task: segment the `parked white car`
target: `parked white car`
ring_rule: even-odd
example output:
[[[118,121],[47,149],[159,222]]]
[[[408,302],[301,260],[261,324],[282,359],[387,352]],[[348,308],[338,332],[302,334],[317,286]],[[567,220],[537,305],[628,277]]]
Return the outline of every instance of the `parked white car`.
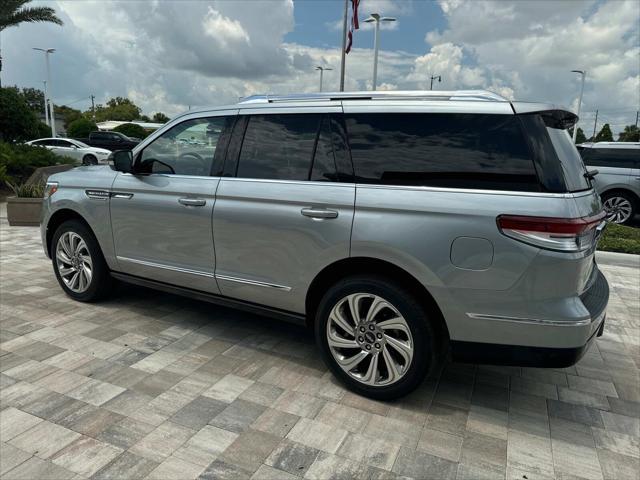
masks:
[[[88,165],[107,164],[107,160],[111,151],[103,148],[92,147],[80,141],[74,139],[60,138],[43,138],[26,142],[26,144],[34,146],[42,146],[52,151],[58,155],[70,157],[83,165]]]

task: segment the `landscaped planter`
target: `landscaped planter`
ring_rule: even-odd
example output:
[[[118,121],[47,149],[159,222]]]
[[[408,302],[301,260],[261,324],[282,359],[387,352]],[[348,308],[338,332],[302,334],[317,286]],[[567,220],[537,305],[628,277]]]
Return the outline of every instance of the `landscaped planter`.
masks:
[[[37,198],[9,197],[7,200],[7,214],[9,225],[14,226],[39,226],[41,218],[42,205],[43,199]]]

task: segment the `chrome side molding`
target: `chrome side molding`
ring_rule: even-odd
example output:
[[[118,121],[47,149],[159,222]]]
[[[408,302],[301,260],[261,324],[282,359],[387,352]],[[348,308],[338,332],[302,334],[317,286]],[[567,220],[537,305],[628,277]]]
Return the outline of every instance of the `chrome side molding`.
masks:
[[[561,321],[545,319],[539,319],[519,317],[503,316],[487,314],[473,313],[467,312],[466,315],[470,318],[482,320],[487,320],[505,322],[521,323],[541,325],[551,326],[570,327],[583,326],[590,325],[594,319],[588,318],[583,320],[566,322],[568,321]]]
[[[233,282],[237,283],[246,284],[263,287],[276,289],[288,292],[291,291],[291,287],[271,283],[245,279],[241,278],[224,275],[216,274],[215,277],[217,280],[221,280]]]

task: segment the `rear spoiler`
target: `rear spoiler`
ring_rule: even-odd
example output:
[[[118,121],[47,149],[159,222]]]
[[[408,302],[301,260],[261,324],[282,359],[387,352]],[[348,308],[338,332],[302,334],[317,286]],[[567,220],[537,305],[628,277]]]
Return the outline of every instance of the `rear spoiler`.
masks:
[[[523,102],[512,102],[512,107],[515,114],[536,114],[540,115],[547,126],[553,128],[566,129],[570,128],[576,124],[578,120],[578,116],[564,107],[554,105],[546,104]]]

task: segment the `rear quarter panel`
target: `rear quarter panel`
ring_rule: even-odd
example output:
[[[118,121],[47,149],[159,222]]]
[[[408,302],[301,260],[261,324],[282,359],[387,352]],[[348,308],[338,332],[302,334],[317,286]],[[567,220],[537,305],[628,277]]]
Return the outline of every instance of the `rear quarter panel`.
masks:
[[[516,241],[501,234],[495,219],[502,214],[559,217],[582,217],[586,207],[577,205],[572,195],[511,192],[496,192],[370,185],[357,185],[356,208],[352,237],[352,255],[377,258],[392,262],[410,273],[422,283],[433,296],[443,313],[452,339],[479,340],[487,335],[487,331],[474,333],[472,324],[468,321],[467,312],[492,312],[525,317],[560,316],[566,309],[566,299],[577,295],[585,266],[592,262],[585,253],[571,256],[541,254],[541,249]],[[493,252],[489,267],[473,270],[454,265],[451,258],[452,242],[461,237],[484,239],[491,244]],[[547,301],[551,306],[546,312],[541,310]],[[591,197],[593,210],[598,202]]]

